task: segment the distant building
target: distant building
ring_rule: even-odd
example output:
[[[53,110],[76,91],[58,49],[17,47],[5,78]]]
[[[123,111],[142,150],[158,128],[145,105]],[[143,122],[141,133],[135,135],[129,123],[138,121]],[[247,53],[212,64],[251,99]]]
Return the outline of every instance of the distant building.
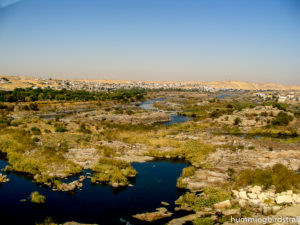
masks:
[[[279,96],[278,101],[278,102],[282,103],[286,101],[287,99],[287,97],[285,96]]]

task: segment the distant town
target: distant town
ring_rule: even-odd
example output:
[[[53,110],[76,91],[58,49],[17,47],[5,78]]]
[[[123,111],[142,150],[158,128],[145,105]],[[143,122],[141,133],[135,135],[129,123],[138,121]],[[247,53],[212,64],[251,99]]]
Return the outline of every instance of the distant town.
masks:
[[[241,91],[239,92],[251,91],[256,96],[265,100],[276,98],[278,102],[284,103],[285,102],[296,102],[300,101],[300,87],[298,86],[291,87],[282,85],[270,84],[264,86],[257,84],[242,82],[225,82],[221,83],[213,82],[179,82],[171,81],[173,82],[151,81],[132,81],[90,80],[59,79],[49,78],[50,79],[16,76],[0,76],[0,90],[11,90],[15,88],[31,88],[35,89],[40,88],[44,89],[49,88],[57,90],[65,89],[70,90],[102,91],[107,91],[121,89],[131,89],[135,88],[153,90],[170,90],[170,89],[195,91],[204,92],[234,92]],[[208,83],[206,85],[202,83]]]

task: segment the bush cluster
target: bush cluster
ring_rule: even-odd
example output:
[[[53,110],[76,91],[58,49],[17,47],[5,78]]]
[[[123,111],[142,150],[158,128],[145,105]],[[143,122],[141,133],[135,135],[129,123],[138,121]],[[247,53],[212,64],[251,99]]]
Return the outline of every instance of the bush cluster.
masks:
[[[211,187],[209,188],[205,188],[203,193],[199,195],[198,195],[194,193],[187,192],[178,199],[175,203],[180,206],[183,207],[189,206],[190,207],[195,211],[199,211],[203,209],[204,207],[208,207],[212,208],[214,204],[229,199],[231,199],[231,195],[230,191],[219,188]]]
[[[36,191],[34,192],[32,192],[30,196],[31,200],[31,202],[38,203],[45,203],[46,197],[38,193],[40,192]]]
[[[262,186],[266,189],[273,185],[276,187],[276,192],[280,192],[285,191],[291,189],[300,189],[300,175],[281,164],[275,164],[272,168],[262,169],[248,170],[242,171],[239,175],[234,178],[236,187],[242,187],[250,185],[258,185]]]
[[[108,183],[112,184],[114,183],[121,184],[125,185],[129,183],[128,178],[128,177],[132,177],[136,176],[137,173],[130,164],[124,161],[112,159],[113,158],[100,158],[96,166],[93,167],[93,175],[90,182],[94,183],[98,182],[103,183]]]

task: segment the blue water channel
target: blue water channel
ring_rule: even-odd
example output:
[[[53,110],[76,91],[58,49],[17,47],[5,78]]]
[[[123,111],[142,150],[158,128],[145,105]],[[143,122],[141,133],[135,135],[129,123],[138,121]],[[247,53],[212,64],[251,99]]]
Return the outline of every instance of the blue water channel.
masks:
[[[106,185],[92,184],[89,179],[84,180],[82,190],[77,190],[73,193],[52,191],[52,189],[35,183],[30,179],[19,174],[11,173],[7,174],[10,180],[8,183],[3,183],[0,187],[0,201],[1,207],[0,212],[1,224],[33,224],[44,221],[45,217],[50,217],[56,222],[61,223],[69,221],[73,221],[85,223],[108,224],[146,224],[131,217],[132,215],[148,211],[152,211],[161,206],[161,201],[165,201],[171,204],[167,207],[170,211],[174,211],[174,202],[178,197],[179,193],[176,187],[176,181],[182,170],[187,164],[180,161],[154,161],[143,163],[132,163],[133,167],[138,171],[138,175],[130,182],[135,186],[115,189]],[[30,202],[29,197],[32,191],[37,191],[46,196],[46,204],[38,204]],[[8,165],[6,161],[1,160],[0,165],[1,169]],[[151,223],[152,224],[165,224],[169,219]],[[25,202],[19,201],[22,199],[29,199]]]

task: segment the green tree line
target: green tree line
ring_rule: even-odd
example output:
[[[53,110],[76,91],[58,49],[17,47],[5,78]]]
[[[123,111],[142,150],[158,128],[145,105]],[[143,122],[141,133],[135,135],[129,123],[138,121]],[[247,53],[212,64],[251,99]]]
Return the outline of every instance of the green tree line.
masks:
[[[145,91],[140,89],[131,89],[127,90],[123,89],[111,91],[91,91],[79,90],[69,90],[65,89],[59,90],[50,89],[50,88],[46,89],[36,88],[38,89],[28,88],[25,89],[21,88],[17,88],[12,91],[0,91],[0,102],[27,102],[48,100],[69,101],[73,100],[78,101],[101,100],[107,100],[130,101],[139,101],[144,99]]]

